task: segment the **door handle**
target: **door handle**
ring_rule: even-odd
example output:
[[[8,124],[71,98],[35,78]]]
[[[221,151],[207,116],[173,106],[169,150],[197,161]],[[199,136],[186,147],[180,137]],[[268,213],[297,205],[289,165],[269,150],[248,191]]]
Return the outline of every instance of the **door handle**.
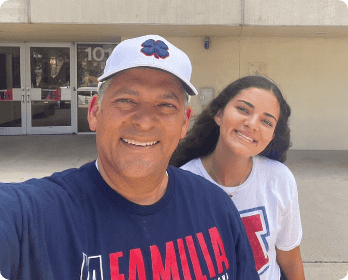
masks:
[[[21,100],[22,103],[26,102],[25,101],[25,89],[26,88],[22,87]]]
[[[30,89],[28,86],[27,91],[27,103],[30,103]]]

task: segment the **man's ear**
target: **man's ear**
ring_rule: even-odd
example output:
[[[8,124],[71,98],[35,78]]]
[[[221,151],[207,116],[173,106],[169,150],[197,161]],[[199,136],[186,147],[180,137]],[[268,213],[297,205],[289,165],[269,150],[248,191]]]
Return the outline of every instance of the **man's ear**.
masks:
[[[99,112],[99,103],[98,105],[99,98],[97,94],[93,95],[91,100],[89,104],[88,110],[88,114],[87,119],[89,124],[89,128],[93,131],[96,131],[97,123],[97,116]]]
[[[220,126],[221,124],[221,122],[223,114],[223,110],[220,110],[214,117],[214,119],[217,125]]]
[[[182,130],[181,137],[180,139],[183,139],[186,135],[188,130],[189,124],[189,122],[192,116],[192,107],[190,106],[188,106],[185,113],[185,118]]]

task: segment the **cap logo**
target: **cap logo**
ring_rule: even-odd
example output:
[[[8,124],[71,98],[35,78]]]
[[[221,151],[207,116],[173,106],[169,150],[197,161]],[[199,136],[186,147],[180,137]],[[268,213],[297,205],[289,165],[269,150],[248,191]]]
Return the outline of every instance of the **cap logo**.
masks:
[[[164,59],[168,57],[169,56],[168,47],[164,42],[160,40],[156,41],[152,39],[148,39],[141,45],[143,48],[141,50],[142,53],[148,56],[153,56],[158,59],[160,58]]]

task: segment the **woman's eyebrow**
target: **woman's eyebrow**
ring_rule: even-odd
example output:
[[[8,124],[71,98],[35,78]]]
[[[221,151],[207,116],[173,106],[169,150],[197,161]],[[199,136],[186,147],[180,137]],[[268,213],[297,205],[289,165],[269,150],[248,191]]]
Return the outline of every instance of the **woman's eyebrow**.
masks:
[[[254,105],[251,103],[247,101],[243,100],[237,100],[244,103],[248,106],[252,108],[254,108]],[[265,112],[264,115],[268,117],[270,117],[276,120],[277,121],[278,121],[272,114]]]
[[[248,106],[252,108],[254,108],[254,105],[251,103],[247,101],[243,100],[237,100],[244,103]]]
[[[265,112],[264,115],[272,118],[276,120],[277,121],[278,121],[274,116],[270,114]]]

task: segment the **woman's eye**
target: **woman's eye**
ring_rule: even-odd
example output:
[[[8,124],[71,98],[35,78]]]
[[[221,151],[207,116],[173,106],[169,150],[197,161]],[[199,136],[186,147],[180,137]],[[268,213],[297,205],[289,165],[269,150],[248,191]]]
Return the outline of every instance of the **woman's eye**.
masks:
[[[243,107],[238,106],[237,109],[242,112],[248,113],[247,109]]]
[[[266,120],[262,121],[267,125],[271,127],[273,127],[273,123],[269,122],[271,121]]]

